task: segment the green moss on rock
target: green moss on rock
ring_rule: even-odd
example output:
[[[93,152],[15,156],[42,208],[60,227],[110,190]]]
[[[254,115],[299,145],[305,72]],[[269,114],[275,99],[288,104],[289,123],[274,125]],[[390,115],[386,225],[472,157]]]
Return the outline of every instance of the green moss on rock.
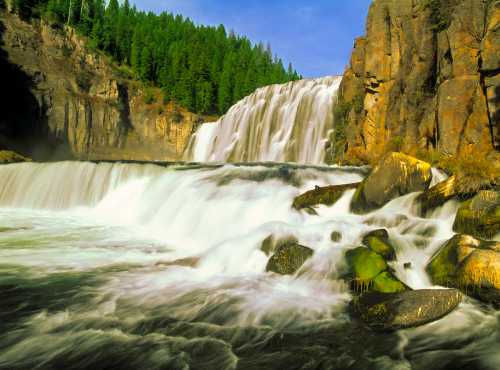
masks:
[[[347,250],[346,257],[350,272],[352,276],[355,290],[367,290],[373,282],[374,278],[382,272],[388,269],[388,265],[382,256],[372,251],[365,247],[359,247],[348,251]]]
[[[379,254],[389,261],[394,260],[396,256],[396,253],[394,248],[391,244],[389,240],[387,231],[384,229],[378,229],[380,230],[375,230],[365,235],[363,239],[363,244],[367,246],[371,250]]]
[[[388,271],[384,271],[375,277],[372,288],[373,291],[384,293],[391,293],[400,292],[408,290],[408,287],[396,278],[392,273]]]

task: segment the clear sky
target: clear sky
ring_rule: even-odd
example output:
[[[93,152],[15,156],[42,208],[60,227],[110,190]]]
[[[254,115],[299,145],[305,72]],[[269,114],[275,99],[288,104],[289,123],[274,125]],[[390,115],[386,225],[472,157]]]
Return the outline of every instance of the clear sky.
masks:
[[[167,11],[190,17],[196,23],[210,25],[224,24],[227,30],[233,29],[237,34],[246,36],[254,42],[270,43],[274,52],[287,63],[292,62],[297,71],[306,77],[316,77],[343,73],[344,68],[348,63],[353,44],[354,38],[364,34],[366,17],[371,0],[130,0],[141,10],[158,12]]]

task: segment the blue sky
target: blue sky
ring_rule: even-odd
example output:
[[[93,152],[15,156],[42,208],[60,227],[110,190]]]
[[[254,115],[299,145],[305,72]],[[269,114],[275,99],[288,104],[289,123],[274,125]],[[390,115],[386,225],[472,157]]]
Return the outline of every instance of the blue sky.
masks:
[[[228,30],[233,29],[237,34],[244,35],[254,42],[270,42],[274,53],[283,59],[285,63],[292,62],[295,68],[306,77],[316,77],[335,74],[341,74],[348,63],[353,44],[354,38],[364,34],[366,17],[371,0],[175,0],[132,0],[140,10],[159,12],[164,10],[190,17],[196,23],[213,25],[224,24]]]

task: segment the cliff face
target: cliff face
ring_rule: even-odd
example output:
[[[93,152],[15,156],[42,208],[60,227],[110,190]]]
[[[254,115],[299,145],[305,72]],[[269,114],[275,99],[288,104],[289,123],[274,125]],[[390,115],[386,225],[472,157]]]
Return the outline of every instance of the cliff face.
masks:
[[[348,161],[368,161],[387,149],[402,150],[415,156],[431,151],[454,155],[466,150],[492,151],[500,149],[500,0],[374,0],[369,12],[366,36],[356,40],[350,65],[346,71],[341,87],[340,102],[341,133],[336,135],[337,159],[342,156]]]
[[[204,118],[169,105],[163,105],[161,94],[155,89],[143,89],[140,84],[129,79],[104,56],[89,51],[85,42],[70,29],[57,29],[43,22],[29,24],[22,21],[16,16],[0,10],[0,22],[2,26],[2,48],[0,58],[7,82],[3,89],[9,95],[4,99],[5,107],[4,112],[0,114],[0,145],[16,149],[39,158],[54,156],[61,158],[96,159],[172,160],[179,160],[190,136],[198,123],[202,122]],[[45,146],[39,142],[47,142]]]

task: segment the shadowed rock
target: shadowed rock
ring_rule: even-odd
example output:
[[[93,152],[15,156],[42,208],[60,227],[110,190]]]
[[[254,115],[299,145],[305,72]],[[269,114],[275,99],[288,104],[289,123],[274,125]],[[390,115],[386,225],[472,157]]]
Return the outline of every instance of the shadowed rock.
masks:
[[[392,331],[407,328],[415,327],[438,320],[453,311],[461,301],[461,294],[456,290],[441,289],[439,290],[431,289],[433,290],[423,290],[407,291],[396,293],[386,293],[368,292],[363,294],[353,301],[353,309],[368,326],[374,330],[381,331]]]
[[[314,251],[308,247],[302,246],[295,242],[291,242],[277,248],[276,252],[269,260],[266,267],[266,272],[274,272],[283,275],[292,275],[313,255]]]
[[[311,207],[316,206],[321,204],[329,206],[333,205],[334,203],[338,201],[345,191],[356,188],[360,183],[351,183],[353,184],[336,185],[321,187],[318,186],[314,189],[307,192],[296,197],[293,202],[292,207],[298,210],[306,209]]]
[[[0,152],[0,164],[4,164],[15,163],[31,161],[32,160],[12,151],[2,150]]]

